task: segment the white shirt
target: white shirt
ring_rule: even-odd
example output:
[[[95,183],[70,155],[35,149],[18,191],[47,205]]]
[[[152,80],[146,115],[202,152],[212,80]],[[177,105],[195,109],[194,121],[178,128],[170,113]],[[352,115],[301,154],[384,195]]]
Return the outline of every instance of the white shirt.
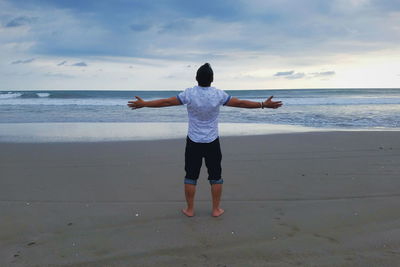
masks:
[[[189,118],[188,137],[193,141],[199,143],[209,143],[218,138],[218,118],[220,106],[226,104],[232,98],[227,93],[214,87],[207,87],[195,86],[191,88],[188,88],[184,91],[178,94],[177,98],[182,104],[186,104]]]

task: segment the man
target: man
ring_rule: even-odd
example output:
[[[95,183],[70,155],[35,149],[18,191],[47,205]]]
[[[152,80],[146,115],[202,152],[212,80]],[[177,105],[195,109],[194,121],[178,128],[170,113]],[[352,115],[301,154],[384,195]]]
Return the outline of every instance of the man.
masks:
[[[185,169],[186,173],[184,182],[185,186],[185,194],[187,205],[182,211],[186,216],[190,217],[194,216],[194,198],[197,181],[202,163],[204,157],[209,176],[208,179],[211,185],[212,203],[212,216],[217,217],[223,214],[224,210],[220,208],[220,202],[223,180],[221,176],[221,161],[222,157],[218,134],[218,118],[220,106],[223,105],[242,108],[278,108],[283,105],[281,101],[272,101],[272,96],[263,102],[256,102],[247,100],[243,100],[230,96],[223,91],[210,86],[213,81],[213,71],[210,64],[206,63],[199,68],[197,72],[196,79],[199,85],[187,89],[176,96],[168,98],[149,101],[145,101],[136,95],[136,101],[129,101],[127,105],[133,109],[145,107],[151,107],[155,108],[186,104],[189,118],[189,125],[185,153]]]

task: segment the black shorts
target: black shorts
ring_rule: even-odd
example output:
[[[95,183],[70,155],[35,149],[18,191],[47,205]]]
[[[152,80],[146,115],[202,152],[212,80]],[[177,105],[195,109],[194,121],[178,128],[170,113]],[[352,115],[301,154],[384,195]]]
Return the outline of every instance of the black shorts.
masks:
[[[220,146],[219,138],[210,143],[197,143],[192,141],[188,136],[186,141],[185,158],[185,168],[186,174],[185,178],[185,183],[189,183],[196,184],[195,182],[187,182],[188,179],[196,181],[199,177],[200,171],[202,164],[203,157],[208,171],[208,178],[212,184],[217,183],[222,183],[221,174],[221,164],[222,156]]]

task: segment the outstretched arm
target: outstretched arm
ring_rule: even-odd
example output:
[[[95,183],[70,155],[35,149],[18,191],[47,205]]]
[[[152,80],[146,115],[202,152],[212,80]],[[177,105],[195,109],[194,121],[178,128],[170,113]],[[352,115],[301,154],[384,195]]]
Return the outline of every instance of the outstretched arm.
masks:
[[[271,108],[275,109],[280,107],[284,104],[280,101],[272,101],[273,95],[263,102],[258,102],[246,100],[242,100],[235,97],[233,97],[228,101],[226,105],[229,106],[233,107],[246,108]]]
[[[145,101],[141,98],[137,96],[134,97],[138,100],[134,101],[129,101],[127,105],[132,109],[136,109],[144,107],[151,107],[155,108],[166,107],[170,106],[181,105],[181,103],[178,99],[177,97],[173,97],[155,100],[149,101]]]

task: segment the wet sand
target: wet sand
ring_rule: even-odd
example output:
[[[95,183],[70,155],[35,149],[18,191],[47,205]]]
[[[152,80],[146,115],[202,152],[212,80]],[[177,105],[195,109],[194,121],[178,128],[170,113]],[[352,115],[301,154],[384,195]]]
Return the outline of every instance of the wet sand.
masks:
[[[183,183],[183,163],[184,140],[78,143],[0,143],[0,266],[397,266],[400,262],[400,132],[331,132],[327,133],[304,133],[222,138],[224,190],[222,204],[226,212],[219,218],[211,217],[210,194],[204,167],[197,189],[195,218],[188,218],[179,211],[184,206]]]

